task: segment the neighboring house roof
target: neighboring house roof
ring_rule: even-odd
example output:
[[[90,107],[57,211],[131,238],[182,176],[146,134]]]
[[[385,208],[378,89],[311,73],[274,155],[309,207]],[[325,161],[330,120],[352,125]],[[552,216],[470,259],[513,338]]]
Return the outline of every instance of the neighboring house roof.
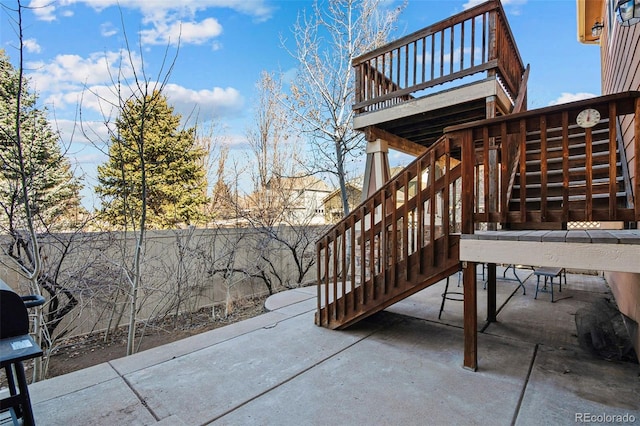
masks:
[[[347,189],[351,188],[353,190],[362,191],[363,180],[361,176],[357,178],[345,183]],[[333,191],[323,198],[322,203],[326,203],[333,198],[340,194],[340,188],[338,188],[333,190]]]
[[[364,177],[365,176],[361,175],[345,183],[347,189],[351,188],[357,190],[361,192],[364,182]],[[325,203],[336,196],[340,192],[340,188],[336,188],[328,195],[323,199],[323,203]],[[405,169],[403,166],[398,166],[390,168],[390,177],[395,176]]]
[[[291,190],[302,190],[322,192],[330,192],[331,188],[321,179],[314,176],[295,176],[293,177],[284,177],[280,178],[280,183],[283,188],[288,188]],[[267,188],[269,188],[271,184],[271,179],[267,184]]]

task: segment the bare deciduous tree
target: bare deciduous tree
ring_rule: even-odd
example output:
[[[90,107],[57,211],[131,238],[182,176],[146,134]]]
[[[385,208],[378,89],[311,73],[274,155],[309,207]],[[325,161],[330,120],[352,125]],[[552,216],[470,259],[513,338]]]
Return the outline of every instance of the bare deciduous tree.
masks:
[[[110,136],[109,154],[122,156],[114,161],[121,166],[121,176],[123,183],[131,180],[127,164],[123,159],[125,153],[136,158],[139,170],[132,171],[138,181],[133,183],[139,190],[139,198],[130,197],[127,190],[122,193],[120,201],[122,212],[125,240],[128,232],[135,232],[136,241],[132,256],[128,261],[124,255],[122,268],[129,285],[129,325],[127,343],[127,355],[134,353],[134,344],[138,306],[138,295],[143,279],[141,271],[147,226],[148,210],[149,173],[154,164],[148,164],[146,151],[152,142],[148,137],[148,128],[155,109],[165,106],[163,92],[176,62],[178,51],[173,57],[169,57],[169,50],[165,51],[164,60],[155,79],[150,78],[144,65],[144,61],[137,61],[125,32],[126,50],[123,59],[134,74],[130,82],[121,70],[116,76],[112,76],[112,95],[114,100],[106,99],[94,93],[113,110],[117,111],[116,125],[112,125],[112,118],[108,116],[104,117],[104,122]],[[142,46],[139,46],[139,56],[143,57]],[[131,229],[127,218],[133,218]],[[121,132],[129,134],[126,139],[122,137]]]
[[[26,7],[18,0],[14,9],[3,3],[3,8],[14,16],[14,28],[17,38],[17,67],[13,68],[4,52],[0,51],[1,82],[0,122],[0,231],[7,236],[2,242],[3,261],[8,258],[9,268],[18,272],[29,285],[29,291],[40,296],[45,292],[49,295],[44,318],[42,306],[35,307],[34,335],[37,343],[48,349],[51,345],[51,335],[62,319],[73,309],[77,302],[71,291],[58,280],[61,262],[57,260],[44,265],[42,252],[44,235],[52,236],[50,230],[66,228],[78,218],[67,213],[72,210],[78,213],[80,183],[74,176],[59,144],[59,136],[51,130],[44,111],[36,106],[37,96],[28,90],[28,82],[24,75],[24,53],[23,12]],[[43,359],[39,358],[35,361],[34,380],[44,379]],[[70,243],[63,251],[69,251]]]
[[[383,8],[388,2],[381,0],[329,0],[325,3],[314,2],[313,15],[301,14],[292,30],[296,49],[284,46],[299,63],[297,76],[291,86],[291,92],[286,102],[290,111],[294,114],[301,130],[308,135],[315,161],[311,171],[332,174],[337,179],[340,190],[344,215],[350,213],[346,183],[348,160],[354,156],[362,154],[363,136],[353,130],[354,79],[351,63],[356,57],[385,43],[404,5],[390,10]]]
[[[254,115],[255,119],[254,128],[247,133],[252,155],[250,162],[256,166],[252,174],[254,182],[254,191],[246,197],[246,209],[239,210],[243,219],[254,231],[254,249],[258,254],[257,271],[253,274],[258,276],[266,286],[270,294],[284,287],[299,286],[308,272],[315,262],[315,256],[310,255],[317,235],[318,227],[311,226],[321,207],[316,197],[308,197],[321,182],[312,176],[307,176],[300,170],[295,138],[291,136],[293,129],[283,108],[281,83],[274,75],[263,72],[257,85],[258,93]],[[289,255],[293,262],[295,269],[295,283],[289,283],[289,267],[280,261]],[[283,257],[283,251],[288,253]]]

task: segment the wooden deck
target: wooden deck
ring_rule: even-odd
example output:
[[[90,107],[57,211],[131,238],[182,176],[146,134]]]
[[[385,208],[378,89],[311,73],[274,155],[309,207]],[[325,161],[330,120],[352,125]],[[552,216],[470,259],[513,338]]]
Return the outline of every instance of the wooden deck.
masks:
[[[555,230],[551,231],[479,231],[473,234],[462,234],[460,242],[460,261],[530,265],[540,267],[560,267],[584,270],[593,270],[631,272],[640,273],[640,230]]]
[[[366,131],[373,129],[393,135],[389,143],[390,147],[413,155],[421,147],[429,147],[441,137],[445,127],[512,113],[526,104],[526,83],[529,69],[523,63],[501,3],[495,0],[488,1],[366,53],[353,60],[355,79],[354,129]],[[409,152],[403,148],[415,144]],[[398,137],[402,143],[396,143]]]

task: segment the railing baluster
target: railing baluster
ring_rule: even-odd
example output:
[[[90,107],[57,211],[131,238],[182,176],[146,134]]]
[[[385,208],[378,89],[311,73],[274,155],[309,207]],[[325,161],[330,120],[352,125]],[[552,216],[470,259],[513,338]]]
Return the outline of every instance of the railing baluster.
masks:
[[[465,45],[465,30],[464,32],[466,20],[459,25],[461,25],[460,46],[460,70],[463,70],[464,68]]]
[[[340,274],[342,278],[342,284],[341,291],[342,289],[341,297],[343,300],[343,316],[347,316],[347,307],[346,298],[347,290],[346,292],[347,271],[346,266],[347,268],[346,245],[346,222],[342,222],[341,239],[341,260],[342,264],[340,268]]]
[[[429,262],[429,266],[433,266],[435,263],[435,250],[434,246],[435,236],[435,219],[437,206],[436,203],[435,180],[436,168],[436,156],[434,151],[432,151],[429,157],[430,162],[429,171],[429,175],[430,197],[429,195],[430,217],[429,242],[430,249],[429,251],[430,257]]]
[[[417,41],[414,41],[413,44],[413,86],[416,86],[417,82],[417,64],[418,60],[417,47]]]
[[[387,193],[386,188],[383,188],[381,192],[381,200],[380,204],[381,214],[381,224],[379,237],[380,245],[380,256],[379,261],[380,267],[379,267],[383,285],[383,294],[387,294],[388,289],[387,288],[388,284],[387,279],[387,269],[389,258],[389,246],[387,212],[388,208],[387,203]]]
[[[442,77],[444,74],[444,62],[445,42],[445,30],[441,30],[440,33],[440,39],[441,43],[440,50],[440,72],[439,77]]]
[[[424,241],[424,204],[422,196],[422,178],[423,172],[422,157],[420,157],[417,164],[417,186],[416,193],[417,215],[418,216],[417,223],[417,241],[418,270],[419,274],[423,274],[423,258],[422,260]]]
[[[331,274],[329,265],[330,259],[330,255],[329,251],[330,247],[329,233],[325,238],[325,253],[324,260],[325,268],[324,272],[325,278],[325,301],[326,323],[328,324],[330,320],[330,280]]]
[[[455,42],[455,35],[454,30],[455,26],[453,24],[450,28],[450,49],[449,66],[450,64],[449,73],[453,75],[454,69],[454,64]]]
[[[426,37],[422,38],[422,65],[421,69],[422,75],[421,82],[425,82],[426,80],[426,74],[425,76],[426,70]]]
[[[369,239],[370,251],[370,260],[369,264],[370,268],[370,276],[369,281],[371,284],[371,299],[374,300],[376,299],[375,283],[375,278],[376,274],[375,265],[376,261],[375,254],[375,217],[376,211],[375,202],[375,198],[372,198],[370,208],[370,230],[369,228],[370,235]]]
[[[488,13],[484,13],[482,16],[482,63],[484,63],[488,61],[487,50],[487,19]]]
[[[322,298],[321,294],[323,281],[322,276],[322,262],[321,264],[322,256],[322,238],[316,245],[316,263],[317,267],[316,269],[317,305],[318,325],[322,326],[323,322],[322,321]]]
[[[484,126],[483,129],[482,143],[483,153],[483,201],[484,206],[483,217],[485,222],[489,222],[489,212],[491,209],[491,202],[490,197],[491,193],[490,180],[490,149],[490,141],[488,127]]]
[[[448,258],[449,250],[450,220],[450,212],[449,208],[450,198],[451,171],[450,156],[450,137],[445,137],[445,172],[444,177],[443,206],[443,211],[442,215],[444,239],[445,258]]]
[[[336,321],[338,318],[338,305],[337,307],[338,299],[338,252],[337,241],[338,239],[334,232],[333,239],[333,284],[333,304],[332,302],[334,318]]]
[[[430,35],[431,41],[431,59],[430,63],[431,67],[431,79],[432,81],[435,77],[435,34]]]
[[[397,181],[394,181],[391,187],[390,200],[386,203],[391,210],[391,239],[390,237],[391,245],[391,270],[390,272],[393,284],[396,285],[396,267],[398,260],[398,254],[397,247],[398,243],[397,238],[398,225],[397,210]]]
[[[361,274],[360,272],[361,302],[363,306],[366,302],[366,274],[367,268],[366,239],[365,226],[366,210],[365,205],[362,205],[360,209],[361,213],[360,226],[360,245],[361,259],[360,264]]]
[[[405,170],[404,175],[404,179],[403,183],[404,187],[403,212],[403,254],[402,258],[404,259],[405,263],[405,279],[408,281],[410,277],[409,256],[409,246],[408,242],[409,236],[408,230],[411,223],[409,220],[409,212],[408,208],[409,194],[408,187],[409,189],[409,172]]]
[[[504,226],[507,222],[508,212],[509,181],[510,181],[511,162],[509,137],[507,135],[507,127],[506,122],[503,122],[500,127],[501,141],[501,182],[502,182],[500,194],[500,202],[501,222]]]
[[[548,179],[547,150],[547,132],[546,117],[541,115],[540,120],[540,142],[541,150],[540,169],[541,177],[540,206],[541,222],[545,222],[547,213],[547,187]]]
[[[401,50],[399,47],[397,50],[396,48],[397,54],[397,70],[396,81],[399,87],[401,84],[401,79],[402,59]]]
[[[405,64],[404,75],[405,79],[405,83],[404,88],[409,87],[409,56],[410,58],[409,51],[409,44],[405,44],[405,58],[404,62]]]
[[[475,41],[476,25],[475,25],[477,17],[473,17],[471,20],[471,44],[470,61],[470,65],[472,68],[475,64]]]
[[[350,236],[349,257],[349,261],[350,279],[351,283],[350,288],[350,292],[352,293],[353,309],[355,311],[357,307],[356,290],[356,257],[355,253],[356,241],[356,237],[355,233],[357,220],[355,215],[351,215],[350,226]]]

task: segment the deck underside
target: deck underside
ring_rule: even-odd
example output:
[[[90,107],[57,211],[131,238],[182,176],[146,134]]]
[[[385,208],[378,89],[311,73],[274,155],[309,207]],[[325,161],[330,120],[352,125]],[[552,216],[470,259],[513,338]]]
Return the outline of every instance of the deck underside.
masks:
[[[457,124],[467,123],[487,118],[487,100],[495,99],[497,115],[501,115],[510,110],[512,103],[499,81],[494,78],[489,78],[451,89],[442,91],[411,100],[395,106],[372,112],[357,115],[354,119],[354,129],[363,130],[371,126],[425,147],[432,145],[443,133],[445,127]],[[388,146],[393,149],[412,154],[391,139]]]

